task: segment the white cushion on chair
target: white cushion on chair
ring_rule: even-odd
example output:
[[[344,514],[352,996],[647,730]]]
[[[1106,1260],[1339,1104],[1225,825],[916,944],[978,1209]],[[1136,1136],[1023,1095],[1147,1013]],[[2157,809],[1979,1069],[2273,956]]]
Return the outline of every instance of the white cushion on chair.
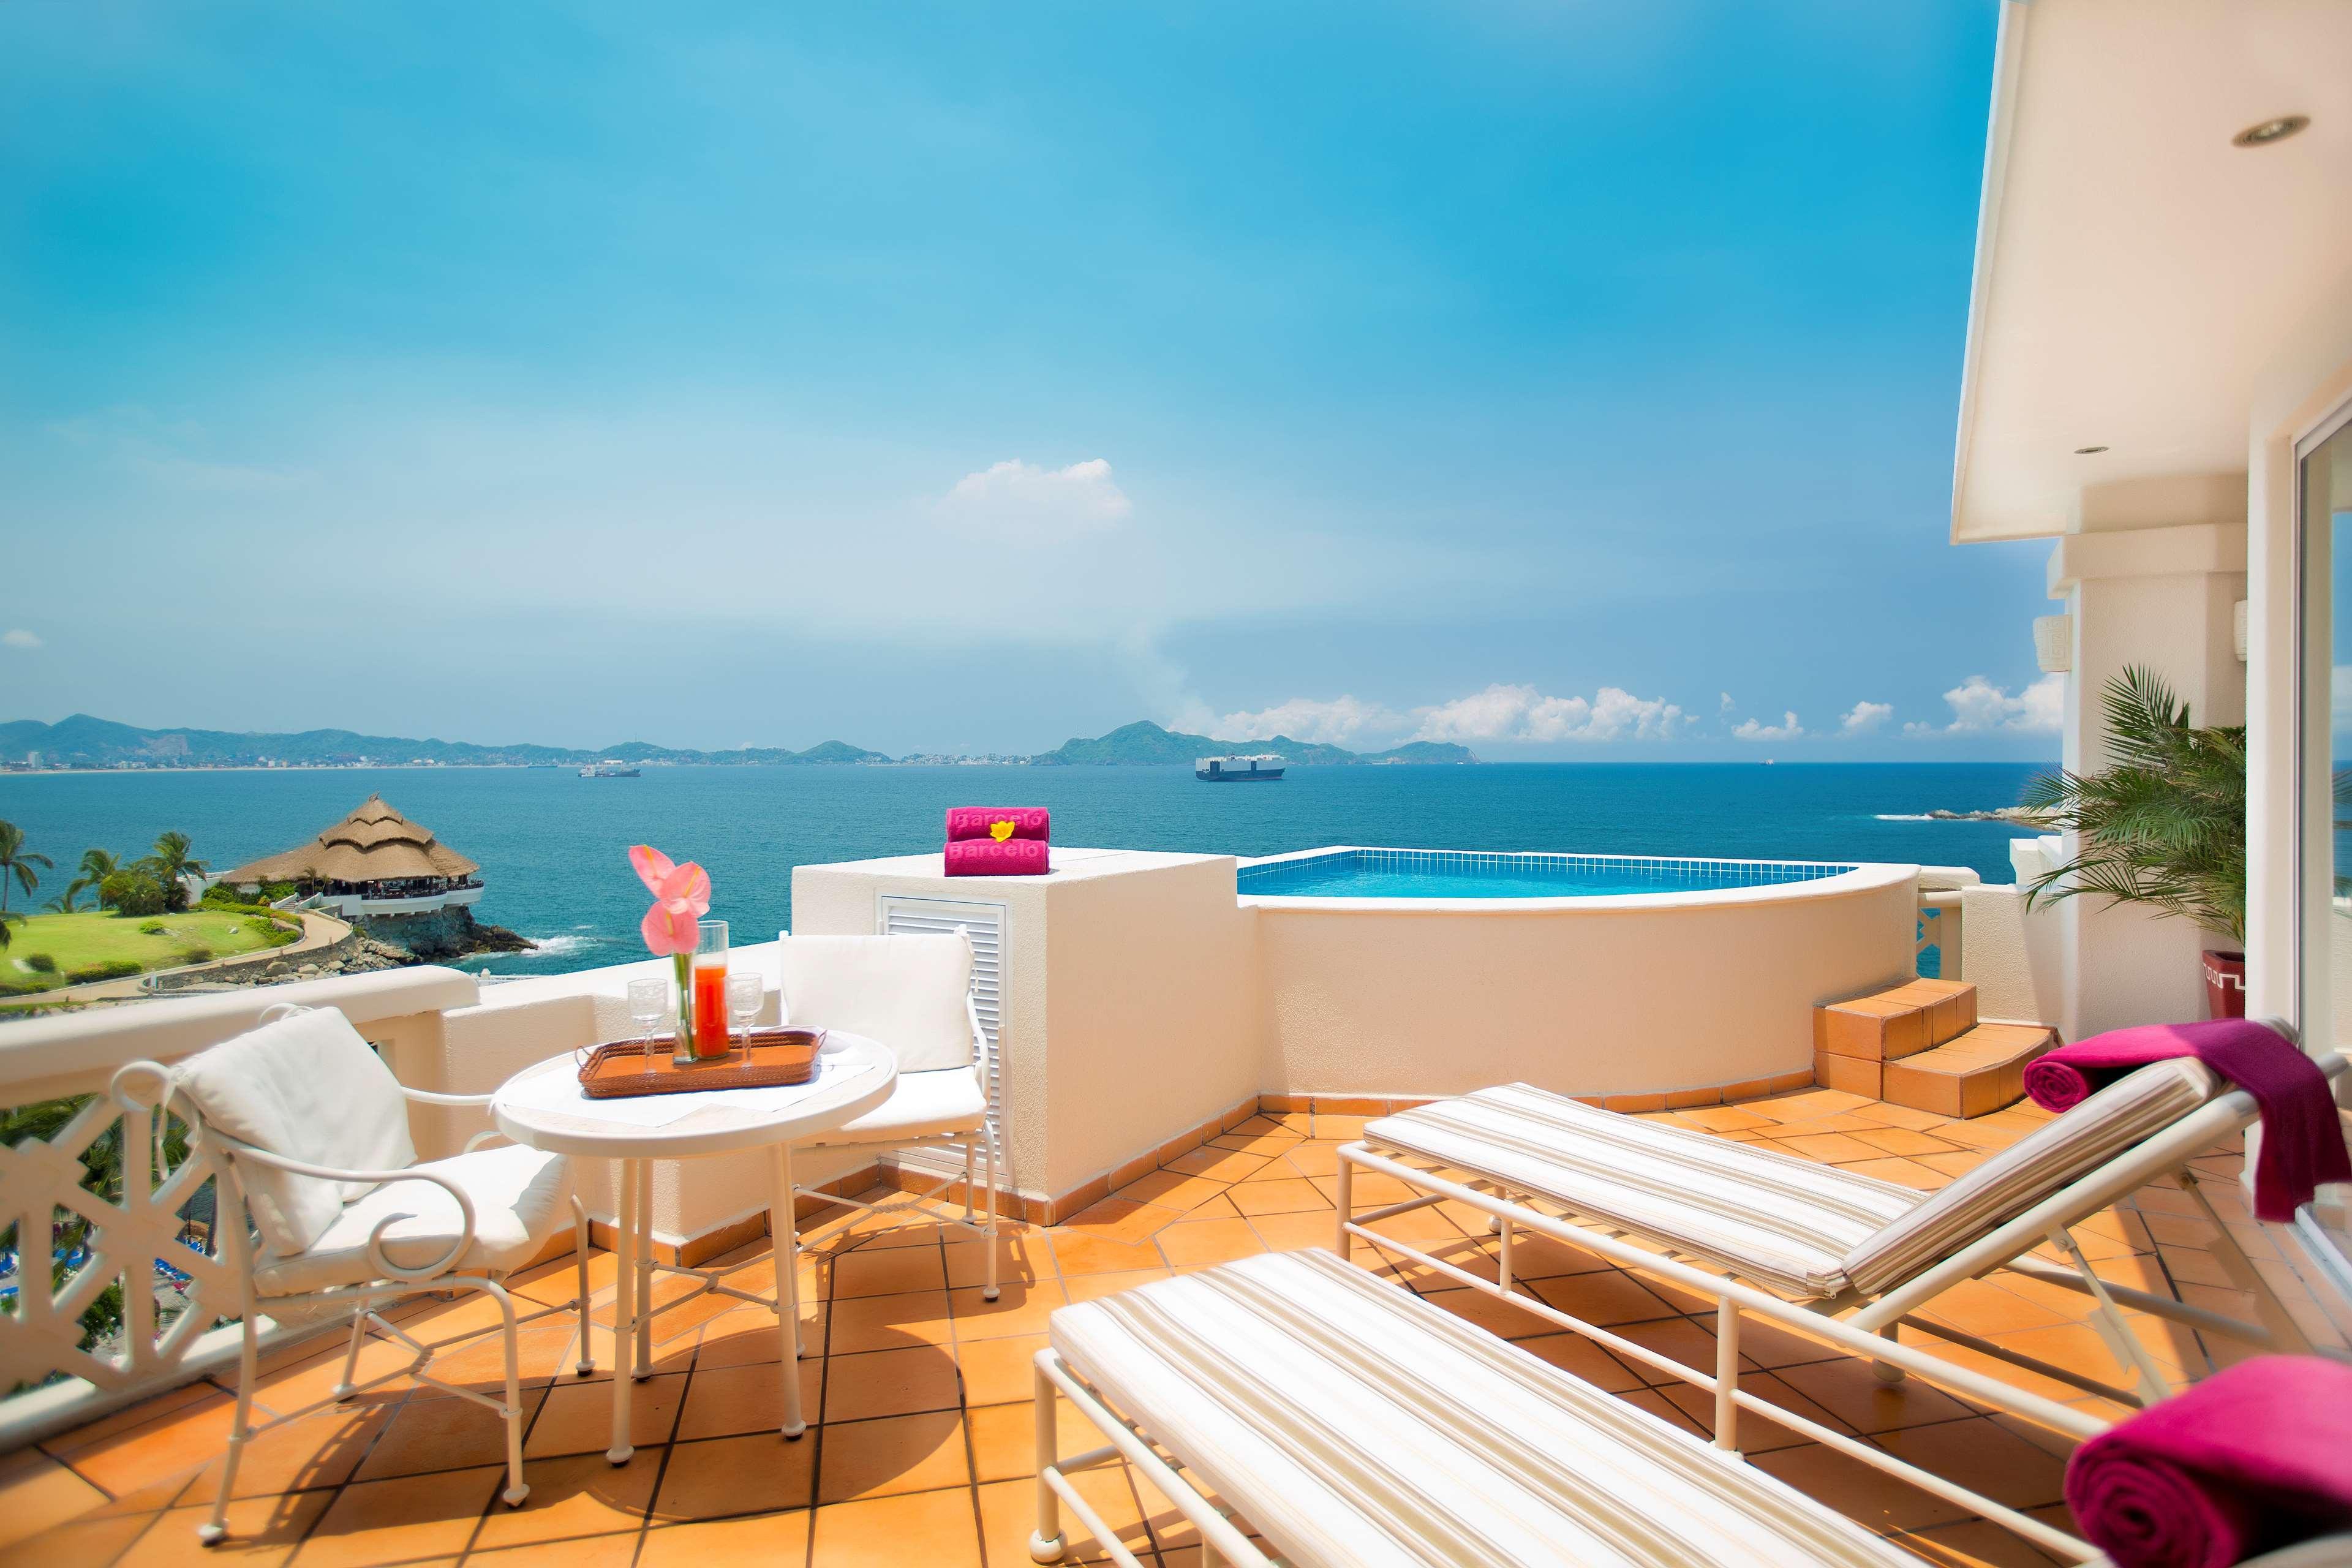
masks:
[[[971,1066],[973,1045],[967,1002],[974,963],[970,940],[960,933],[877,936],[785,936],[779,944],[782,1017],[790,1025],[837,1029],[877,1041],[894,1052],[902,1074]]]
[[[382,1277],[367,1255],[369,1237],[387,1215],[402,1215],[385,1234],[383,1254],[404,1269],[426,1267],[445,1256],[463,1229],[463,1217],[452,1194],[434,1183],[407,1180],[381,1184],[343,1208],[307,1251],[265,1260],[256,1269],[256,1289],[264,1296],[279,1296],[368,1282]],[[500,1146],[415,1166],[415,1170],[445,1175],[463,1189],[474,1209],[473,1240],[451,1272],[504,1273],[524,1265],[548,1242],[566,1215],[572,1185],[567,1158],[521,1146]]]
[[[811,1147],[842,1144],[888,1144],[901,1141],[976,1131],[985,1122],[986,1105],[977,1072],[970,1067],[900,1074],[889,1098],[879,1107],[809,1142]]]
[[[213,1129],[269,1152],[307,1163],[356,1170],[401,1170],[415,1163],[404,1100],[395,1077],[338,1010],[322,1008],[297,1012],[189,1058],[174,1068],[175,1085]],[[346,1201],[371,1191],[371,1183],[340,1183],[301,1176],[247,1161],[241,1170],[255,1222],[272,1252],[292,1254],[310,1247],[339,1216]]]

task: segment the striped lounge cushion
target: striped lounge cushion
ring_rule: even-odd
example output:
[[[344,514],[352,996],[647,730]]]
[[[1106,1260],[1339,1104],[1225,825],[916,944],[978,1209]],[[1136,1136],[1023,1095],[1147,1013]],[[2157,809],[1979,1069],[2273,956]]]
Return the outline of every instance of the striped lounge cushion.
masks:
[[[2193,1058],[2155,1062],[2130,1073],[1959,1177],[1848,1253],[1843,1266],[1853,1288],[1875,1295],[1924,1270],[2073,1182],[2206,1104],[2228,1085]]]
[[[1922,1204],[1920,1192],[1770,1150],[1604,1110],[1520,1083],[1480,1090],[1371,1121],[1363,1131],[1368,1142],[1490,1179],[1507,1189],[1556,1202],[1571,1212],[1673,1245],[1768,1287],[1810,1300],[1835,1296],[1846,1284],[1843,1261],[1850,1252]]]
[[[1321,1251],[1265,1255],[1055,1311],[1051,1342],[1075,1372],[1252,1525],[1296,1568],[1494,1568],[1497,1565],[1786,1565],[1898,1564],[1914,1561],[1771,1477],[1712,1449],[1701,1439],[1547,1364],[1529,1353]]]

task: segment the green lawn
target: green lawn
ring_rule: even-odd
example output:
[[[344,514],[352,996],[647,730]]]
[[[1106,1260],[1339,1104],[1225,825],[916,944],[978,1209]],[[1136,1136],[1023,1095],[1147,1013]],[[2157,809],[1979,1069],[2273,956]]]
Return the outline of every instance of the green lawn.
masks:
[[[173,967],[191,961],[184,955],[194,948],[207,948],[215,958],[285,944],[292,936],[267,937],[253,928],[247,914],[198,909],[183,913],[138,918],[102,912],[35,914],[11,926],[11,945],[0,953],[0,987],[45,989],[72,984],[71,972],[113,960],[135,963],[143,970]],[[54,972],[43,973],[28,962],[35,954],[47,954],[55,961]],[[161,927],[159,932],[142,931],[148,924]]]

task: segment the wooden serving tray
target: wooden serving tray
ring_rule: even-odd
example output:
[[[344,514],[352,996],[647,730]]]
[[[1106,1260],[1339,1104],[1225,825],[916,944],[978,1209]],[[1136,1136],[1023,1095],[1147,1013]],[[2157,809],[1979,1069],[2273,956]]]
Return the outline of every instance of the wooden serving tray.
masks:
[[[750,1030],[749,1045],[690,1066],[680,1066],[673,1059],[674,1036],[601,1044],[582,1061],[578,1075],[583,1092],[590,1099],[604,1099],[707,1090],[797,1085],[814,1079],[824,1030],[772,1026]]]

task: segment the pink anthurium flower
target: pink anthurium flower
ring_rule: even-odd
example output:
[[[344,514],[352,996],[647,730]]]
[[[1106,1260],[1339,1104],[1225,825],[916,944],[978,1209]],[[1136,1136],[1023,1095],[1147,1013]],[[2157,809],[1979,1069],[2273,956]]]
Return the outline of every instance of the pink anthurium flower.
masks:
[[[709,875],[696,863],[676,864],[650,846],[638,845],[629,850],[629,860],[656,899],[641,921],[641,934],[650,952],[658,956],[674,956],[693,952],[698,943],[697,921],[709,910],[712,890]]]

